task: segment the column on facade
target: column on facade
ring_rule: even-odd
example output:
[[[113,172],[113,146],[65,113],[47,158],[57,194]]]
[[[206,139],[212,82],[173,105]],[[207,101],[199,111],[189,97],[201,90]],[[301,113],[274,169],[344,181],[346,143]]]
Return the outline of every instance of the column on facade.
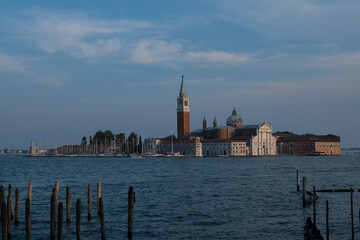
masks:
[[[265,143],[266,147],[266,155],[269,155],[269,149],[268,142],[268,138],[269,136],[267,131],[266,134],[266,145]]]
[[[257,133],[258,140],[258,146],[257,155],[260,155],[260,130],[259,129],[257,130],[258,134]]]

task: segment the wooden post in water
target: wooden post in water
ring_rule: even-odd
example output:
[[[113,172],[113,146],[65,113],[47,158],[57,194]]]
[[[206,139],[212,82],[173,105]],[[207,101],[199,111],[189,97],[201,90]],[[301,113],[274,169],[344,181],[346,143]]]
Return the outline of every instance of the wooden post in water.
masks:
[[[89,184],[88,187],[88,222],[91,218],[91,184]]]
[[[2,218],[1,209],[2,205],[2,201],[3,203],[2,198],[2,193],[3,187],[1,184],[0,189],[0,221]]]
[[[32,180],[29,181],[28,194],[28,198],[30,202],[30,208],[31,206],[31,202],[32,194],[32,190],[33,184]]]
[[[10,200],[10,207],[9,205],[10,211],[10,219],[12,220],[14,217],[13,207],[12,194],[12,188],[10,183],[9,185],[8,190],[9,194],[8,192],[8,197]]]
[[[6,196],[5,191],[3,186],[1,186],[0,190],[1,194],[1,198],[0,200],[1,206],[0,207],[2,210],[2,203],[5,203],[6,206],[6,200],[5,202]],[[1,215],[1,220],[2,218],[2,213]]]
[[[316,189],[314,184],[313,186],[313,222],[316,227]]]
[[[330,202],[326,201],[326,239],[329,240],[329,203]]]
[[[71,194],[70,187],[67,187],[66,192],[66,222],[69,223],[70,223],[70,214],[71,198]]]
[[[59,183],[60,182],[56,181],[55,186],[55,190],[54,194],[55,200],[55,206],[54,210],[55,214],[55,228],[56,226],[56,220],[57,212],[58,204],[57,206],[58,199],[59,187]]]
[[[81,203],[80,199],[77,199],[76,208],[76,239],[79,240],[81,239]]]
[[[58,208],[58,235],[57,233],[58,237],[58,240],[63,240],[63,205],[60,201]]]
[[[353,209],[353,190],[351,187],[350,191],[351,207],[351,216],[352,232],[352,240],[354,240],[354,224]]]
[[[8,195],[7,202],[7,228],[8,238],[11,239],[11,200],[10,195]]]
[[[300,177],[299,170],[296,171],[297,175],[297,192],[301,191],[300,190]]]
[[[20,189],[16,188],[15,193],[15,225],[18,225],[19,223],[18,218],[19,202],[19,190]]]
[[[135,202],[135,193],[132,186],[130,186],[128,193],[128,233],[127,235],[128,239],[132,239],[132,227],[134,219],[133,211]]]
[[[99,217],[100,215],[100,210],[99,203],[99,199],[101,196],[101,184],[99,181],[97,184],[97,212]]]
[[[26,213],[25,217],[26,227],[26,240],[31,240],[31,219],[30,204],[30,200],[28,197],[26,200],[26,207],[25,205]]]
[[[303,208],[307,207],[306,206],[306,177],[303,177]]]
[[[55,198],[54,193],[51,196],[51,206],[50,223],[50,239],[54,240],[55,238],[55,226],[56,228],[55,221],[55,217],[56,219],[55,212]],[[54,192],[56,191],[52,191]]]
[[[3,187],[1,184],[0,189],[0,221],[2,216],[1,215],[2,198],[2,191]]]
[[[100,212],[101,228],[101,240],[105,240],[105,220],[104,215],[103,200],[101,197],[99,200],[100,208]]]
[[[7,233],[8,227],[8,222],[7,224],[8,219],[7,214],[7,209],[6,204],[3,200],[1,207],[2,223],[2,238],[3,240],[7,240],[8,238],[8,231]]]

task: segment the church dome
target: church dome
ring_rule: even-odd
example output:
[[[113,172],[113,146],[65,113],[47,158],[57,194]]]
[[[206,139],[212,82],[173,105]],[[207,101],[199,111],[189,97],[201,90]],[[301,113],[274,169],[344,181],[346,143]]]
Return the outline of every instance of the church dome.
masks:
[[[243,123],[242,119],[238,116],[235,107],[232,113],[232,115],[227,118],[227,126],[238,127],[243,125]]]

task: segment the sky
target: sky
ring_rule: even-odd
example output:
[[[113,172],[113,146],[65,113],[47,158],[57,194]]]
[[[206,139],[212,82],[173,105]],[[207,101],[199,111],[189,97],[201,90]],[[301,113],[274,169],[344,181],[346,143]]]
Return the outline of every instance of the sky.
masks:
[[[245,124],[263,123],[264,119],[272,124],[274,131],[289,131],[297,133],[333,134],[341,136],[342,147],[360,147],[360,128],[356,127],[360,118],[360,11],[360,1],[356,0],[259,0],[255,1],[239,0],[153,0],[126,1],[120,0],[88,1],[2,0],[0,11],[0,148],[28,149],[33,138],[38,147],[53,147],[68,143],[79,144],[83,136],[94,135],[96,131],[109,129],[114,133],[129,133],[133,131],[145,137],[162,137],[176,132],[176,100],[183,74],[189,99],[191,130],[201,128],[204,115],[210,125],[215,116],[219,125],[224,125],[234,106]]]

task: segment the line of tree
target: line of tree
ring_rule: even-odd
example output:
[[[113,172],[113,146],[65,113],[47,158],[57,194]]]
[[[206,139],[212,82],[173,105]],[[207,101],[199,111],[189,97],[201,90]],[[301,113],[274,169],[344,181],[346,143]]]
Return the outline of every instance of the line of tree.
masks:
[[[125,133],[114,134],[109,130],[104,131],[98,130],[93,136],[89,135],[89,142],[85,136],[81,140],[81,146],[85,147],[89,146],[92,151],[96,153],[118,153],[127,154],[138,153],[142,153],[143,143],[140,135],[139,139],[137,134],[133,132],[126,138]]]

